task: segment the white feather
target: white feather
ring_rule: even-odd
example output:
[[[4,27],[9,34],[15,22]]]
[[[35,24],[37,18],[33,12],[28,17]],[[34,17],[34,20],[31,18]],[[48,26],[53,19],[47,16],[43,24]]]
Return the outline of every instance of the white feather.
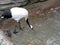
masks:
[[[10,9],[12,16],[12,18],[16,20],[17,22],[21,19],[24,18],[28,18],[28,11],[24,8],[15,7]]]

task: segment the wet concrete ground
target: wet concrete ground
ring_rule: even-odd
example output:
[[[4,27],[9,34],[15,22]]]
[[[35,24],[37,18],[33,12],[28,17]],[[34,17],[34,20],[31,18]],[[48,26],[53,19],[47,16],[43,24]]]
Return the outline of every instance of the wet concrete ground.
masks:
[[[24,31],[21,31],[20,29],[19,33],[15,34],[17,35],[13,34],[12,37],[12,39],[15,44],[18,45],[60,45],[60,16],[56,14],[51,12],[50,14],[46,14],[42,16],[38,15],[37,15],[33,17],[29,17],[30,22],[33,26],[34,28],[32,31],[28,26],[24,21],[24,20],[21,21],[21,25],[22,25]],[[58,10],[59,11],[60,13],[60,10]],[[17,30],[19,30],[18,28]]]

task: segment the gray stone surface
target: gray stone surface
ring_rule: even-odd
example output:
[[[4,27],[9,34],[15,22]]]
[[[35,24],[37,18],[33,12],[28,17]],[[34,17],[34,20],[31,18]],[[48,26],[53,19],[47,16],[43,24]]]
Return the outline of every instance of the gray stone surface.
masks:
[[[14,38],[12,38],[16,45],[21,45],[19,44],[24,45],[30,45],[28,44],[33,45],[60,45],[60,20],[59,19],[60,17],[57,17],[59,16],[54,13],[50,13],[48,14],[47,14],[42,17],[39,16],[31,17],[29,19],[31,23],[32,25],[33,23],[34,29],[35,30],[31,30],[26,23],[22,20],[21,23],[22,27],[24,27],[23,30],[25,31],[21,31],[20,29],[19,33],[15,34],[17,35],[13,34],[12,37]],[[17,30],[18,30],[18,29],[17,28]]]
[[[0,0],[0,10],[8,9],[15,6],[19,6],[26,5],[26,3],[29,1],[25,0]]]
[[[0,28],[0,45],[14,45],[13,42],[9,41],[7,37],[4,35],[3,30],[2,32]]]
[[[54,12],[51,12],[51,13],[46,13],[46,14],[42,15],[39,13],[37,15],[33,13],[32,15],[34,15],[34,16],[31,16],[29,17],[30,22],[33,26],[35,28],[32,30],[28,27],[28,25],[26,24],[26,22],[24,22],[24,20],[21,20],[21,25],[23,27],[23,31],[20,30],[18,27],[16,27],[17,31],[19,31],[19,33],[16,34],[17,35],[13,34],[13,31],[15,27],[14,26],[13,24],[14,24],[14,22],[13,23],[11,23],[12,21],[11,22],[9,20],[3,21],[6,22],[6,28],[9,28],[9,30],[11,30],[12,33],[12,39],[13,41],[16,45],[60,45],[60,15],[57,15],[58,12],[60,14],[60,9],[57,9],[57,12],[55,13]],[[45,5],[44,5],[45,3],[42,4],[42,3],[40,3],[36,5],[32,5],[32,7],[29,7],[31,5],[27,6],[28,9],[30,10],[34,8],[36,9],[37,8],[39,10],[40,6],[43,6],[41,8],[43,7],[44,9]],[[13,26],[11,27],[12,24]],[[30,8],[32,8],[30,9]],[[53,1],[54,2],[54,1]],[[50,4],[50,3],[49,3]],[[41,4],[41,5],[40,5]],[[47,6],[47,5],[46,6]],[[39,6],[39,7],[38,7]],[[8,21],[8,22],[7,22]],[[11,23],[11,24],[10,23]]]
[[[0,4],[6,4],[13,3],[16,2],[14,3],[23,2],[26,0],[0,0]]]

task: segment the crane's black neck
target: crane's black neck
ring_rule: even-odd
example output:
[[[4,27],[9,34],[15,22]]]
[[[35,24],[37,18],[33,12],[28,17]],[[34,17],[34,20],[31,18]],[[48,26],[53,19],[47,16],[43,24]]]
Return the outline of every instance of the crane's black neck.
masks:
[[[9,19],[7,18],[12,18],[11,12],[10,9],[9,10],[5,10],[2,15],[4,18]]]

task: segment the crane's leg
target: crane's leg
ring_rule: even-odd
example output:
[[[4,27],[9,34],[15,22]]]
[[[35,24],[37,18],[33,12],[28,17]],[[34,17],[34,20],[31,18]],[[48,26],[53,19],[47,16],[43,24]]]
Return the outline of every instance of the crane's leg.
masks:
[[[5,36],[6,35],[9,37],[13,36],[12,35],[10,30],[9,30],[5,32]]]
[[[21,26],[21,24],[19,20],[18,25],[20,30],[23,30]]]
[[[19,27],[20,30],[23,30],[20,24],[20,22],[18,22],[16,26],[15,24],[15,28],[13,33],[15,34],[19,32],[18,31],[17,32],[16,27]]]
[[[16,31],[17,25],[16,23],[15,28],[13,32],[14,34],[18,33],[17,29]]]

